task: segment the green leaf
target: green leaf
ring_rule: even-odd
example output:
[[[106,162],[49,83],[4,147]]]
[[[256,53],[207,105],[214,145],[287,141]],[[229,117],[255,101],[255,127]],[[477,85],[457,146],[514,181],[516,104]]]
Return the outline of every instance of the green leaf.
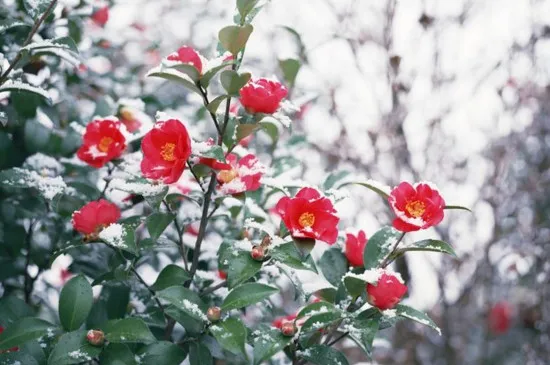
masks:
[[[269,135],[273,142],[274,143],[278,142],[279,136],[279,126],[280,122],[276,119],[270,116],[268,117],[264,117],[258,124],[264,132],[265,132]]]
[[[186,332],[191,336],[200,336],[203,331],[206,322],[202,320],[198,320],[172,305],[165,308],[165,313],[176,321],[184,327]]]
[[[228,286],[230,289],[254,276],[258,272],[261,270],[262,264],[261,262],[256,261],[251,257],[250,252],[246,251],[235,250],[231,255],[230,260],[230,264],[226,270],[227,276]]]
[[[8,30],[13,28],[22,26],[25,27],[32,28],[32,24],[30,24],[23,22],[19,20],[6,20],[0,22],[0,34],[2,34]]]
[[[325,277],[333,286],[337,287],[348,270],[348,263],[346,258],[342,252],[340,248],[334,247],[325,251],[318,263],[318,265],[321,269],[322,272]]]
[[[472,212],[471,209],[468,208],[463,206],[455,205],[447,205],[443,208],[445,209],[454,210],[465,210],[469,212]]]
[[[318,314],[313,315],[308,318],[304,323],[301,328],[301,333],[306,333],[318,330],[329,326],[335,322],[343,318],[343,313],[339,311],[332,311],[334,312],[329,312]]]
[[[34,316],[33,310],[22,300],[13,295],[7,295],[0,299],[0,313],[2,314],[0,320],[0,324],[4,327],[8,327],[8,325],[21,318]]]
[[[198,70],[195,66],[189,64],[181,63],[176,63],[178,64],[170,65],[163,65],[164,68],[168,69],[172,69],[176,70],[185,74],[195,83],[199,80],[200,74]]]
[[[406,252],[413,251],[420,251],[437,252],[446,253],[451,255],[456,256],[455,250],[451,247],[449,243],[439,240],[430,239],[426,239],[409,244],[405,247],[398,249],[393,257],[396,257]]]
[[[283,73],[284,79],[290,86],[294,85],[296,78],[301,66],[300,61],[296,59],[286,59],[284,60],[279,60],[279,65]]]
[[[39,96],[45,99],[48,104],[52,104],[52,99],[47,91],[39,87],[31,85],[27,83],[20,81],[7,80],[4,84],[0,86],[0,92],[4,92],[9,91],[13,93],[32,94]]]
[[[186,75],[176,70],[161,66],[153,69],[147,73],[146,77],[155,77],[162,78],[166,80],[175,82],[185,87],[189,90],[196,93],[202,97],[202,93],[200,89],[196,86],[190,78],[186,77]]]
[[[189,344],[189,359],[190,365],[214,365],[214,360],[209,350],[206,346],[201,343],[194,341]]]
[[[381,186],[374,181],[368,180],[370,181],[364,182],[347,182],[339,186],[339,188],[350,185],[358,185],[363,186],[373,191],[385,199],[388,199],[389,195],[389,192],[384,191],[382,186]]]
[[[303,358],[314,364],[321,365],[332,365],[336,364],[341,365],[349,365],[349,363],[344,355],[340,352],[328,346],[324,345],[315,345],[300,353]]]
[[[135,225],[131,224],[118,224],[116,227],[118,228],[118,225],[122,227],[122,235],[109,235],[110,228],[108,227],[99,233],[99,238],[106,243],[114,248],[123,250],[129,252],[133,254],[137,254],[137,248],[135,234]]]
[[[169,287],[178,285],[182,285],[191,278],[188,272],[179,266],[172,264],[165,267],[160,273],[155,282],[151,287],[152,290],[159,291],[165,289]]]
[[[259,128],[259,124],[240,124],[236,126],[236,141],[234,142],[237,142],[248,136],[253,133]]]
[[[200,84],[205,88],[207,88],[213,77],[220,71],[225,68],[234,64],[233,60],[229,61],[225,61],[220,65],[212,68],[205,72],[200,79]]]
[[[378,275],[372,275],[368,272],[361,274],[356,274],[349,272],[344,276],[343,281],[345,287],[349,294],[354,298],[360,296],[366,289],[366,284],[368,283],[375,284],[378,279]]]
[[[405,305],[399,304],[395,307],[397,315],[405,318],[410,319],[419,323],[430,327],[437,331],[441,336],[441,331],[432,319],[429,318],[428,315],[411,307]]]
[[[187,353],[180,347],[169,342],[161,341],[149,345],[143,348],[138,352],[139,362],[140,365],[170,365],[179,364],[185,360]]]
[[[247,24],[243,26],[234,25],[225,27],[219,31],[218,37],[221,44],[225,49],[234,55],[237,55],[240,50],[244,48],[253,30],[253,25]]]
[[[229,95],[238,97],[240,89],[247,84],[251,77],[251,74],[247,72],[240,74],[235,71],[231,70],[226,70],[221,73],[220,78],[222,85]]]
[[[377,332],[379,328],[379,320],[376,318],[365,320],[367,319],[359,319],[355,318],[350,324],[353,328],[350,332],[350,337],[356,342],[359,347],[363,349],[368,356],[371,356],[372,349],[372,345]]]
[[[21,351],[17,351],[19,352],[15,352],[0,354],[0,365],[41,365],[31,354]]]
[[[254,304],[267,298],[275,293],[279,292],[280,289],[259,283],[245,283],[234,289],[225,298],[221,308],[226,311],[234,309],[238,309],[249,305]]]
[[[208,147],[208,149],[201,150],[196,152],[194,152],[194,155],[203,157],[208,158],[212,158],[218,161],[225,162],[226,162],[225,158],[225,154],[221,146],[217,145],[213,145]]]
[[[174,215],[170,213],[165,213],[157,212],[147,217],[146,223],[147,229],[152,240],[156,241],[169,225],[174,219]]]
[[[398,239],[404,234],[391,227],[384,227],[378,231],[371,237],[369,239],[364,251],[364,265],[365,269],[377,268],[390,253]]]
[[[13,323],[0,334],[0,351],[23,345],[25,343],[43,336],[49,332],[54,330],[55,326],[48,322],[38,318],[28,317],[26,318],[21,318]]]
[[[51,2],[50,0],[24,0],[23,2],[25,9],[30,16],[34,19],[36,19],[40,17],[47,9]]]
[[[292,242],[280,244],[275,246],[269,250],[269,255],[275,260],[285,264],[293,268],[303,270],[309,270],[317,273],[316,268],[309,263],[304,260],[300,252],[293,241]]]
[[[206,107],[208,111],[209,111],[214,114],[216,114],[220,104],[227,100],[228,96],[229,95],[221,95],[210,101]]]
[[[258,2],[260,0],[237,0],[237,8],[242,19],[243,18],[244,19],[254,8]]]
[[[298,313],[296,317],[297,319],[308,316],[314,315],[331,312],[340,312],[340,310],[330,303],[323,301],[319,301],[321,302],[312,303],[302,308]]]
[[[350,175],[350,172],[345,170],[340,170],[342,171],[337,171],[330,173],[323,183],[323,190],[328,190],[334,188],[339,181]]]
[[[195,292],[182,286],[172,286],[156,293],[157,297],[166,301],[173,305],[178,309],[195,319],[203,321],[207,320],[205,313],[207,309],[206,305]]]
[[[60,321],[64,329],[70,332],[78,329],[85,321],[92,307],[93,299],[92,287],[86,278],[81,275],[77,275],[69,280],[64,286],[60,293],[58,310]]]
[[[79,65],[81,61],[76,44],[70,37],[60,37],[45,42],[43,41],[33,42],[21,49],[27,51],[33,56],[48,55],[53,55],[61,58],[67,61],[73,65]]]
[[[235,354],[239,354],[240,353],[246,356],[245,345],[247,334],[247,329],[239,318],[229,318],[221,322],[215,324],[210,327],[210,331],[223,348]]]
[[[105,339],[114,343],[148,343],[156,341],[156,339],[142,319],[133,317],[110,321],[103,325],[102,327],[105,334]]]
[[[292,337],[284,336],[279,330],[266,326],[262,326],[257,330],[253,332],[255,336],[252,341],[254,358],[253,365],[258,365],[267,360],[290,344]]]
[[[63,365],[78,364],[89,361],[100,354],[102,349],[101,347],[91,345],[87,342],[86,337],[87,331],[83,330],[66,333],[60,338],[51,353],[48,359],[48,365]]]
[[[127,345],[118,343],[110,343],[102,352],[100,358],[100,364],[105,365],[136,365],[135,356]]]

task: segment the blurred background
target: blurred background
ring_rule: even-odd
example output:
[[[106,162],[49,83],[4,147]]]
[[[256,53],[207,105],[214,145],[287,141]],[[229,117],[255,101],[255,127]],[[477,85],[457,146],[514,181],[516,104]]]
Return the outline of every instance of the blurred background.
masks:
[[[279,60],[298,59],[301,65],[289,97],[299,110],[292,123],[293,137],[303,135],[303,141],[276,152],[294,158],[299,167],[291,177],[319,185],[330,172],[342,170],[392,186],[403,180],[435,182],[448,204],[468,206],[473,212],[447,211],[445,220],[436,228],[410,235],[417,239],[437,236],[453,245],[458,257],[413,252],[394,265],[410,285],[408,303],[429,313],[442,330],[442,335],[408,321],[399,322],[395,328],[382,331],[376,340],[372,363],[351,341],[341,343],[352,364],[550,364],[550,355],[550,72],[550,1],[546,0],[298,0],[268,0],[254,22],[255,28],[247,48],[242,70],[260,76],[284,78]],[[85,33],[70,35],[77,40],[85,62],[74,74],[88,80],[86,89],[79,85],[76,93],[69,84],[61,91],[74,96],[72,107],[90,114],[120,98],[142,98],[151,118],[158,109],[191,121],[203,118],[196,110],[201,100],[172,84],[144,78],[147,71],[183,44],[195,47],[207,58],[217,57],[216,42],[218,30],[233,20],[234,0],[118,0],[109,2],[110,16],[104,27],[88,22]],[[391,213],[377,195],[359,186],[348,191],[352,197],[337,204],[343,230],[372,232],[391,221]],[[62,0],[66,12],[81,5],[81,0]],[[105,3],[88,1],[90,5],[99,6]],[[290,133],[284,132],[282,138],[288,141]]]

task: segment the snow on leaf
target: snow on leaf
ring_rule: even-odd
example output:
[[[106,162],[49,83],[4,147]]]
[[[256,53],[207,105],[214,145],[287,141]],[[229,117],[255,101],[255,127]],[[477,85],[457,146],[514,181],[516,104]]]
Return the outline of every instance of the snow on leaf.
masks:
[[[7,80],[0,88],[0,92],[15,92],[32,93],[40,96],[46,99],[50,103],[52,102],[51,98],[48,92],[42,88],[25,83],[19,80]]]

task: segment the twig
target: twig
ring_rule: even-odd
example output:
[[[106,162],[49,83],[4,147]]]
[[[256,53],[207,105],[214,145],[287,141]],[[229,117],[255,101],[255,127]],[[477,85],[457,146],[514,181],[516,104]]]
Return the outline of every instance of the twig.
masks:
[[[207,108],[210,103],[209,98],[208,100],[207,90],[203,88],[200,84],[201,83],[197,83],[196,85],[200,91],[203,99],[203,103],[205,107],[209,113],[219,134],[223,134],[221,129],[220,128],[216,115]]]
[[[202,293],[201,291],[200,296],[204,296],[213,292],[227,285],[227,281],[222,281],[222,282],[217,284],[217,285],[206,288]]]
[[[152,297],[161,311],[165,316],[167,319],[165,312],[164,306],[161,304],[160,300],[156,297],[156,293],[145,281],[133,266],[132,265],[131,270],[139,281],[145,286],[152,296]]]
[[[107,165],[108,171],[108,175],[106,179],[105,177],[105,181],[106,183],[100,195],[97,200],[99,201],[100,199],[104,198],[109,185],[111,183],[112,179],[110,178],[112,173],[114,169],[114,167],[112,167],[109,165]]]
[[[205,191],[201,183],[200,179],[193,170],[191,165],[189,161],[187,161],[187,165],[190,171],[198,184],[200,188],[204,195]]]
[[[42,15],[34,24],[29,34],[23,44],[23,45],[10,65],[6,70],[0,77],[0,87],[6,80],[10,73],[21,59],[23,55],[22,49],[31,43],[32,39],[38,30],[40,26],[49,15],[54,8],[57,3],[57,0],[52,0],[48,7]]]
[[[185,270],[188,271],[187,252],[187,248],[184,246],[183,241],[183,231],[179,224],[177,220],[177,215],[173,212],[168,203],[166,200],[162,201],[169,213],[173,214],[174,216],[173,222],[175,226],[176,230],[178,234],[178,248],[183,261]]]
[[[30,299],[33,289],[33,284],[34,282],[28,272],[28,267],[30,266],[31,252],[31,243],[33,232],[35,221],[31,219],[29,226],[26,236],[26,241],[25,239],[27,253],[26,254],[25,261],[24,284],[24,291],[25,301],[28,305],[30,303]]]
[[[390,260],[393,255],[395,252],[399,244],[405,236],[406,232],[403,232],[399,238],[394,245],[394,246],[391,251],[381,264],[381,268],[384,268],[388,266],[391,262]]]
[[[327,344],[327,346],[331,346],[335,344],[349,335],[349,331],[344,333],[343,333],[339,336]]]

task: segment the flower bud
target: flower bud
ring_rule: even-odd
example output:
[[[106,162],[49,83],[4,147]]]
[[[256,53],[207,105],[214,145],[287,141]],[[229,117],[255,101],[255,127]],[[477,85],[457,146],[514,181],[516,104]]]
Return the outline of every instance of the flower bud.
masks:
[[[218,322],[221,317],[221,309],[218,307],[210,307],[207,311],[207,317],[210,322]]]
[[[88,342],[92,345],[97,346],[101,346],[105,343],[105,338],[104,333],[100,330],[89,330],[87,333],[86,338]]]
[[[370,304],[382,310],[392,309],[398,304],[402,297],[407,291],[407,287],[403,282],[399,275],[399,274],[384,270],[381,275],[376,285],[371,284],[367,284],[366,288],[368,296],[368,300]]]
[[[251,251],[251,256],[254,260],[259,261],[263,261],[265,257],[265,251],[263,247],[261,246],[254,246]]]
[[[293,321],[287,321],[283,323],[281,327],[281,333],[285,336],[294,336],[294,335],[296,332],[296,327]]]

